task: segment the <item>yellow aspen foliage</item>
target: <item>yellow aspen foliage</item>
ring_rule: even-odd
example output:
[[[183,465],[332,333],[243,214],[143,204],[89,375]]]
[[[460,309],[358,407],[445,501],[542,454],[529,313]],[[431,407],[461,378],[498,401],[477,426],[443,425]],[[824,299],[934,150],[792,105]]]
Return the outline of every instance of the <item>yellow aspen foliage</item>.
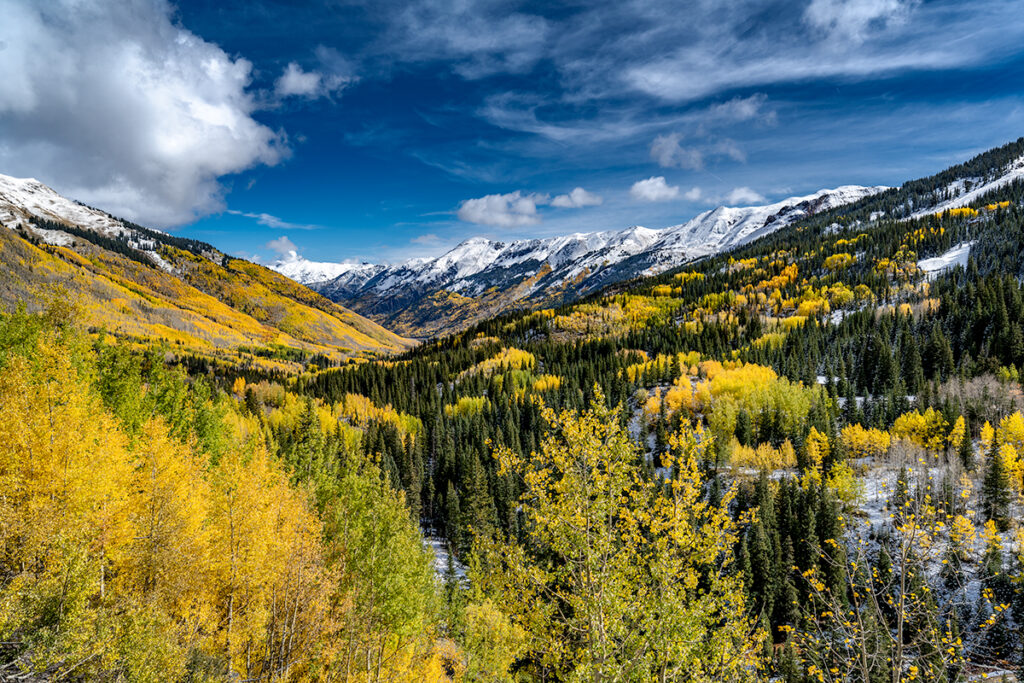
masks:
[[[998,447],[998,457],[1001,458],[1009,478],[1012,489],[1019,494],[1023,492],[1022,485],[1024,482],[1024,464],[1019,457],[1019,453],[1012,443],[1004,443]]]
[[[599,395],[586,413],[544,411],[553,429],[538,451],[525,458],[507,448],[497,450],[501,473],[521,476],[525,488],[520,500],[531,539],[528,545],[487,542],[478,549],[484,559],[477,584],[528,633],[529,660],[544,666],[564,680],[684,679],[693,681],[754,680],[761,636],[749,623],[739,573],[729,568],[737,531],[728,510],[732,492],[717,506],[705,498],[700,462],[712,439],[689,428],[671,438],[672,453],[665,456],[665,466],[679,473],[666,483],[643,476],[633,442]]]
[[[949,532],[950,542],[955,546],[961,548],[965,548],[969,547],[973,544],[976,537],[976,528],[973,522],[962,514],[959,514],[954,517],[949,526]]]
[[[704,273],[687,271],[685,271],[674,275],[675,279],[681,284],[685,284],[694,281],[702,281],[705,277]]]
[[[867,429],[859,424],[852,424],[844,427],[840,433],[840,441],[850,457],[856,459],[868,457],[879,458],[888,452],[891,442],[891,437],[887,431],[876,429]]]
[[[866,284],[860,283],[854,289],[854,294],[856,301],[870,303],[875,300],[875,296],[871,289]]]
[[[561,386],[562,381],[560,377],[555,375],[545,374],[536,378],[532,385],[532,390],[535,392],[557,391]]]
[[[988,421],[985,421],[980,431],[980,442],[982,454],[987,454],[995,441],[995,430]]]
[[[851,254],[845,252],[841,252],[829,256],[824,260],[823,265],[825,269],[833,271],[845,269],[853,264],[857,259]]]
[[[964,439],[967,438],[966,433],[966,424],[963,415],[960,415],[955,422],[947,438],[950,447],[954,449],[960,449]]]
[[[1001,539],[996,521],[990,519],[985,522],[981,536],[985,546],[986,550],[999,549],[1001,552]]]
[[[154,603],[186,632],[198,632],[209,629],[215,623],[208,607],[215,597],[207,592],[206,573],[210,561],[209,552],[210,531],[207,525],[209,493],[203,465],[188,446],[169,439],[165,426],[157,419],[146,424],[136,452],[128,513],[133,531],[131,542],[125,545],[125,553],[117,579],[126,591],[137,591],[140,598]]]
[[[894,438],[906,439],[936,454],[943,450],[946,442],[947,424],[941,413],[930,407],[923,414],[916,411],[905,413],[896,419],[890,432]]]
[[[771,472],[779,469],[795,467],[797,463],[795,450],[788,438],[777,450],[767,443],[760,443],[756,448],[748,446],[742,446],[734,439],[731,446],[730,464],[736,467],[746,467]]]
[[[847,506],[855,506],[863,501],[864,493],[864,484],[847,462],[841,462],[833,465],[826,480],[826,484],[835,494],[837,498]]]
[[[46,340],[41,342],[34,363],[22,357],[11,358],[0,374],[0,491],[0,546],[17,549],[21,558],[45,557],[53,546],[67,541],[103,558],[124,543],[130,532],[125,522],[123,492],[131,475],[126,441],[114,420],[103,412],[97,398],[91,395],[66,351]]]
[[[1024,452],[1024,417],[1019,410],[1005,416],[1000,420],[996,434],[995,441],[997,445],[1010,444],[1019,452]]]
[[[807,464],[809,469],[818,469],[824,460],[828,457],[830,450],[830,446],[828,436],[820,432],[812,425],[805,442],[805,452]]]
[[[466,670],[471,680],[476,680],[500,682],[513,680],[510,670],[515,661],[525,649],[527,641],[526,632],[518,625],[514,623],[489,600],[485,598],[480,602],[468,605],[465,612],[466,624],[465,648],[466,652]]]
[[[448,417],[463,416],[471,416],[476,415],[482,412],[489,406],[489,400],[485,397],[462,397],[454,404],[448,404],[444,406],[444,412]]]

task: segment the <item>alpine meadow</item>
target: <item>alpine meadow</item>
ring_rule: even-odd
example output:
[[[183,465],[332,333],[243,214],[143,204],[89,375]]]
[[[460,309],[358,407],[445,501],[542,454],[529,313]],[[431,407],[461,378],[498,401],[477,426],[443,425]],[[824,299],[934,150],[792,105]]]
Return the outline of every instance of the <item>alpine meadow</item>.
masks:
[[[1024,117],[1024,12],[1017,0],[851,0],[540,3],[469,0],[309,1],[0,0],[0,681],[93,683],[668,683],[962,683],[1024,680]]]

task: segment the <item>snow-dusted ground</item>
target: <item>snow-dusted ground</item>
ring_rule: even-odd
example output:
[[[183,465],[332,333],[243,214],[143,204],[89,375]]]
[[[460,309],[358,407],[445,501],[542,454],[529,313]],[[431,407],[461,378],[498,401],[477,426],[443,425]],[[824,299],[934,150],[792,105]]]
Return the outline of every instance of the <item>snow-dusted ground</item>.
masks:
[[[424,538],[425,545],[429,547],[433,553],[435,559],[434,563],[435,571],[439,579],[443,581],[447,573],[449,553],[446,542],[442,539],[432,536]],[[455,573],[460,581],[467,581],[465,566],[457,560],[454,560],[454,567]]]
[[[109,236],[121,235],[129,231],[121,223],[102,212],[90,208],[62,196],[51,188],[32,178],[22,179],[0,174],[0,222],[11,228],[27,223],[26,217],[31,216],[48,220],[70,223]]]
[[[989,192],[1009,184],[1024,177],[1024,156],[1009,164],[1000,176],[986,183],[981,183],[981,179],[974,179],[970,191],[966,190],[966,179],[960,179],[945,188],[946,192],[955,196],[950,199],[935,206],[928,207],[914,213],[911,217],[918,218],[950,209],[963,207],[979,199]]]
[[[970,252],[974,242],[972,241],[959,244],[939,256],[922,260],[917,263],[918,267],[927,274],[927,278],[930,280],[934,279],[948,270],[952,270],[958,265],[966,268]]]
[[[34,234],[38,235],[43,242],[51,245],[67,247],[73,243],[73,236],[63,231],[37,228],[33,226],[28,226]]]

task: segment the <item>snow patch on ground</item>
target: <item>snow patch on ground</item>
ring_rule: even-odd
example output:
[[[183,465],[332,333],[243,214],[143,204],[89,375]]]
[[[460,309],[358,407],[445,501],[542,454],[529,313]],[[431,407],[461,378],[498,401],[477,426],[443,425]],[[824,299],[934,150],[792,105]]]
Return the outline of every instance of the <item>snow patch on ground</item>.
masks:
[[[913,214],[910,218],[919,218],[951,209],[963,207],[979,199],[990,191],[1000,188],[1024,177],[1024,157],[1021,157],[1007,166],[1002,175],[992,181],[978,185],[979,179],[960,179],[949,185],[946,189],[947,193],[955,195],[953,198],[934,206],[926,208]],[[971,191],[965,191],[967,180],[972,180],[972,187]]]
[[[435,572],[438,578],[443,581],[448,571],[449,551],[446,541],[437,537],[431,536],[424,539],[425,545],[433,552],[435,560],[434,563]],[[455,574],[460,581],[467,581],[465,566],[456,559],[453,563]]]
[[[73,239],[72,235],[62,231],[37,228],[33,226],[29,226],[33,233],[39,236],[41,240],[47,244],[56,246],[69,247],[73,244]]]
[[[958,265],[966,268],[971,248],[974,241],[958,244],[940,256],[921,260],[917,264],[920,269],[926,273],[929,280],[933,280],[944,272],[955,269]]]
[[[28,216],[80,226],[107,236],[117,236],[130,232],[121,223],[102,212],[85,206],[62,196],[51,188],[32,178],[21,179],[0,174],[0,222],[11,227],[21,223],[23,217]]]
[[[174,273],[174,268],[155,251],[145,251],[146,255],[150,258],[159,269],[169,273]]]

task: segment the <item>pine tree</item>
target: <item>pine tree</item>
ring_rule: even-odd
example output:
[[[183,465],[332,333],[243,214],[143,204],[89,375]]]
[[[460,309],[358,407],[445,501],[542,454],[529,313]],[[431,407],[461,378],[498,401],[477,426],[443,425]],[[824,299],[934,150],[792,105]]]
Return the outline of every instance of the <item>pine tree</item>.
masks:
[[[1000,531],[1005,531],[1009,526],[1010,486],[1009,475],[1006,469],[1005,460],[994,443],[989,455],[982,486],[981,492],[983,511],[986,519],[994,522]]]

